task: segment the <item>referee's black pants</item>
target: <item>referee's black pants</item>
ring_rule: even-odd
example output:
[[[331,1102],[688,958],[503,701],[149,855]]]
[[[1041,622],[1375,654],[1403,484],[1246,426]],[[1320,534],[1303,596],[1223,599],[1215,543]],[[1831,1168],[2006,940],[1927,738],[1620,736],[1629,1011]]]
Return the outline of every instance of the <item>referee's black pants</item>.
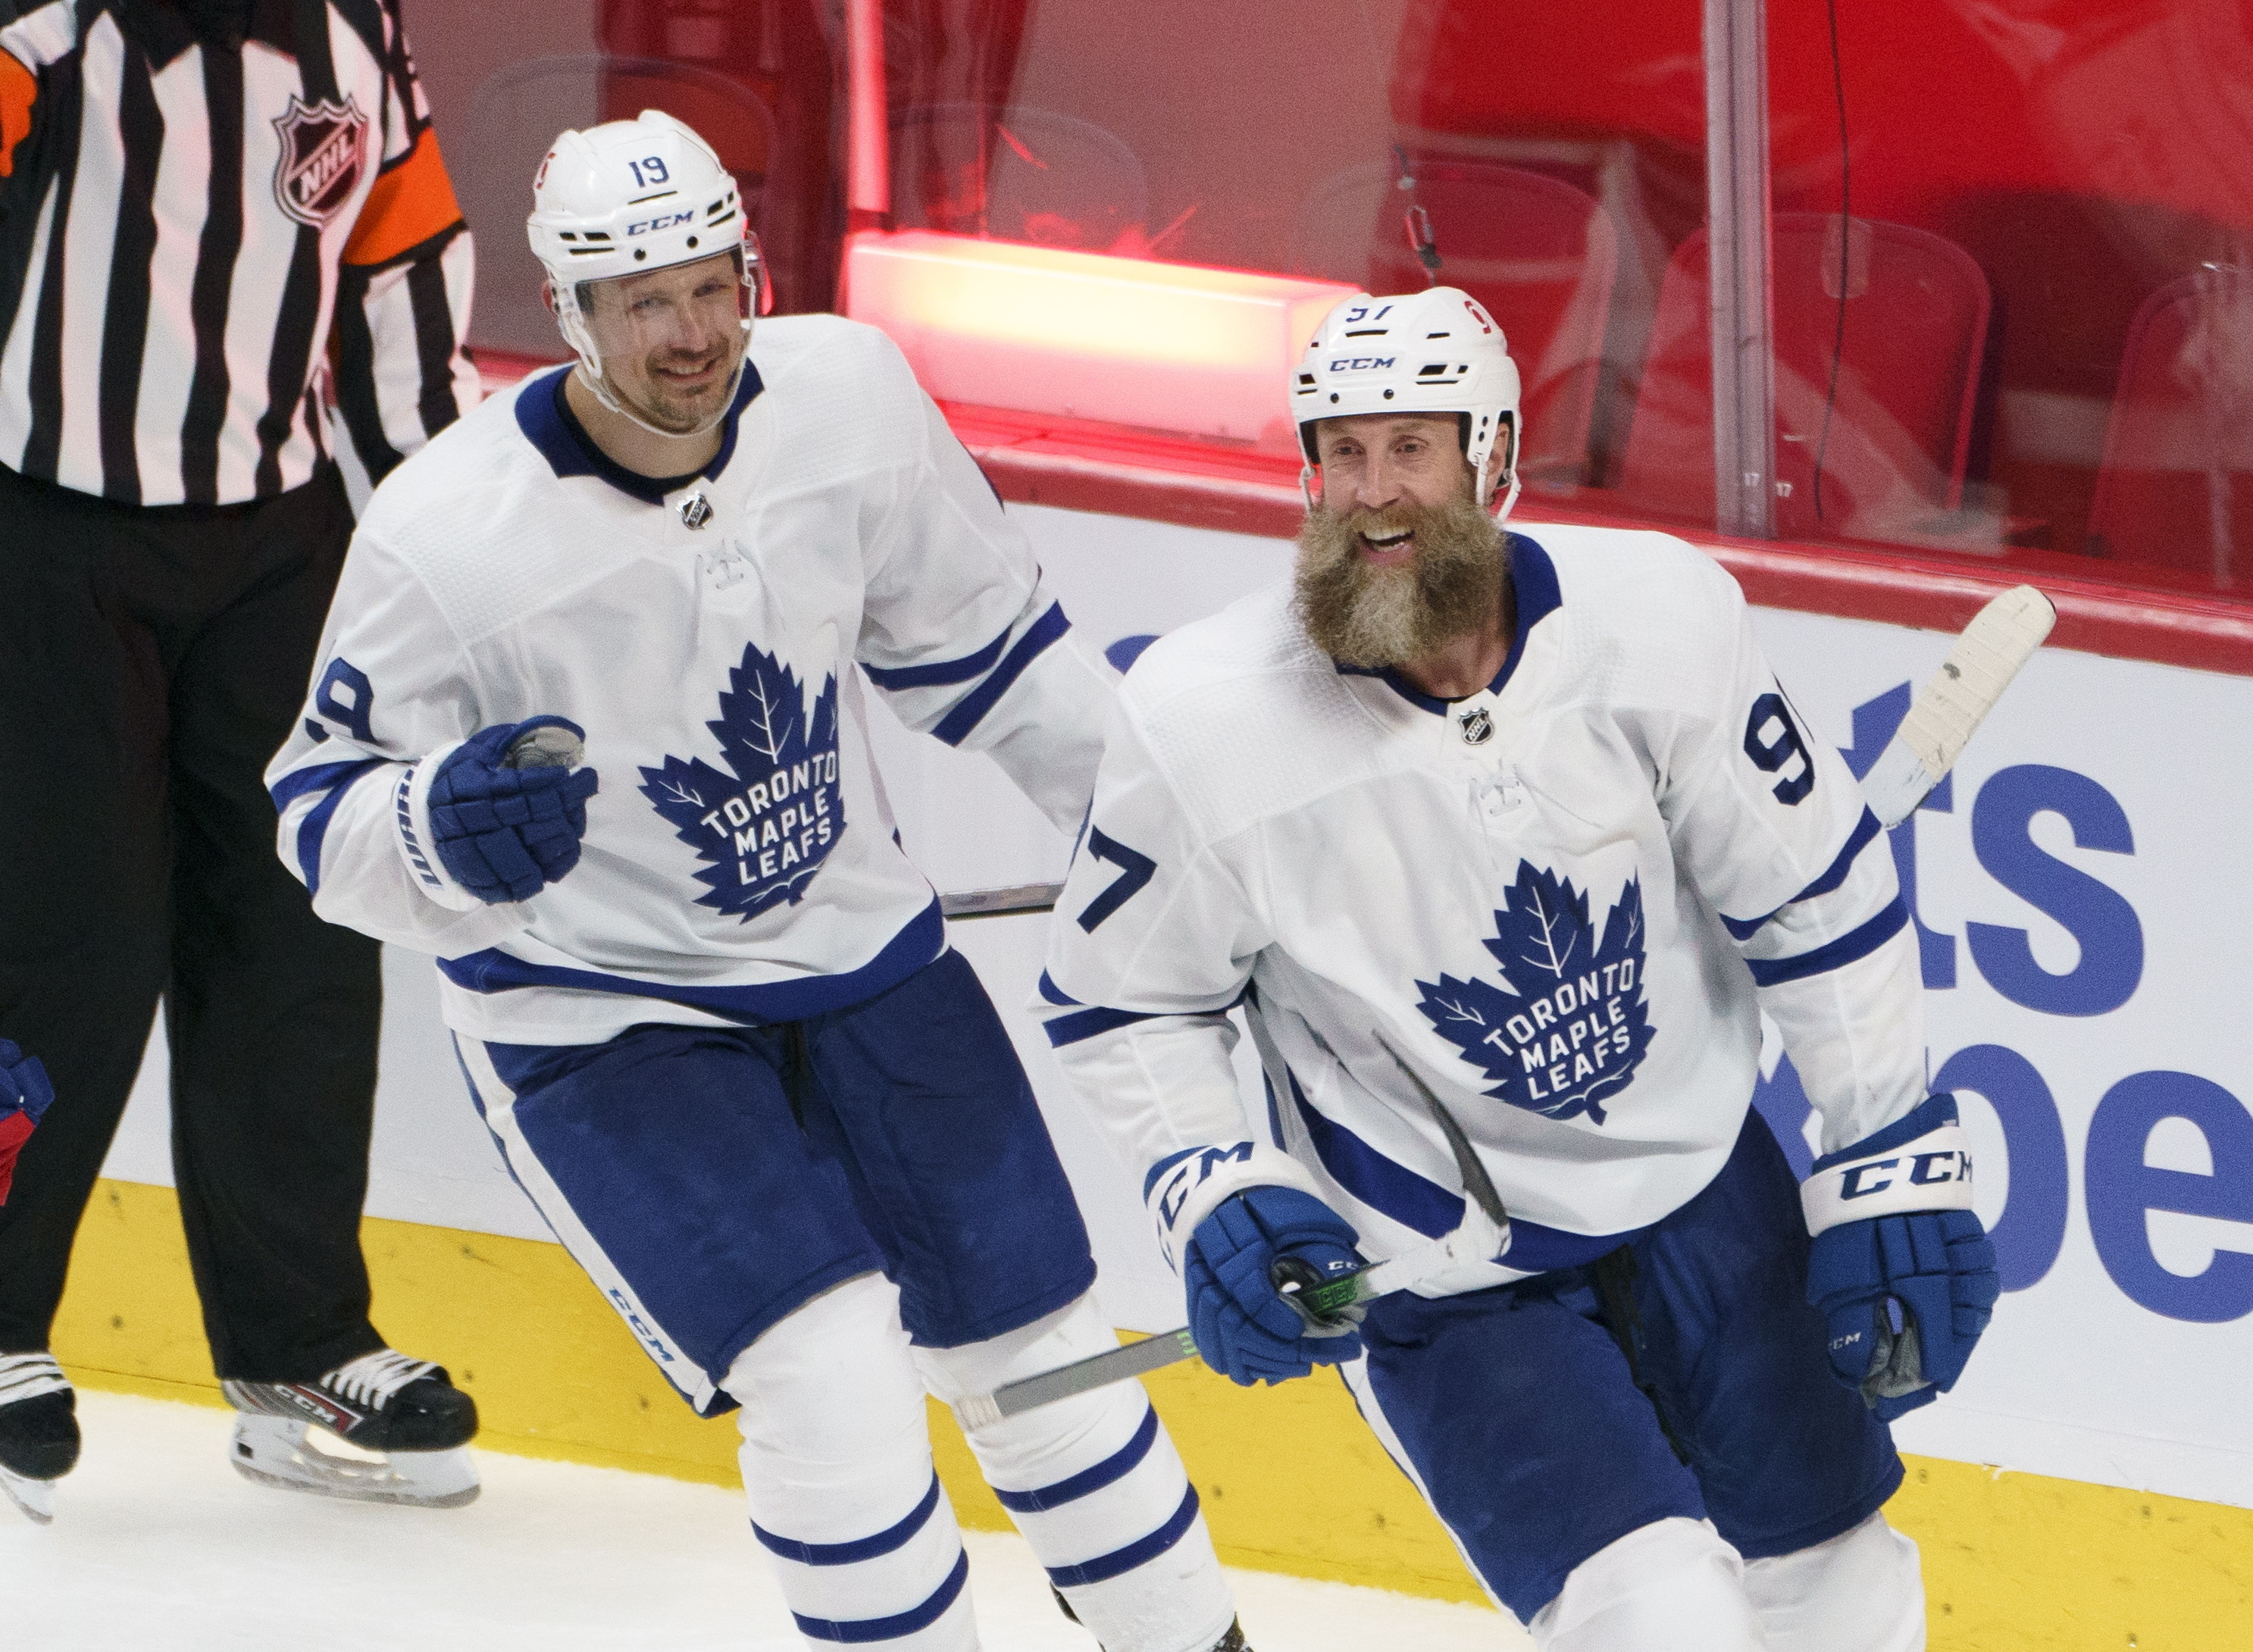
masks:
[[[230,506],[129,507],[0,471],[0,1032],[45,1063],[57,1098],[25,1146],[0,1222],[0,1353],[45,1350],[76,1230],[135,1078],[161,993],[171,1053],[173,1162],[185,1236],[218,1376],[255,1380],[303,1380],[384,1344],[368,1320],[369,1285],[357,1232],[366,1190],[380,1004],[378,944],[321,920],[276,854],[276,815],[261,776],[297,717],[352,523],[335,471],[276,498]]]

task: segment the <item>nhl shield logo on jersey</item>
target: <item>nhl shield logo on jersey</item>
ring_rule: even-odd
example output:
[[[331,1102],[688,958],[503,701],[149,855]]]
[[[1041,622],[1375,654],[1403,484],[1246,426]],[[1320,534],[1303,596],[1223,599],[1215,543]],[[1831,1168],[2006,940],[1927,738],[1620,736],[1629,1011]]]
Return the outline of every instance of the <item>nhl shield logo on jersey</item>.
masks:
[[[328,100],[308,105],[293,94],[283,115],[271,122],[279,137],[280,151],[274,178],[274,193],[281,210],[296,222],[316,229],[323,228],[350,199],[366,171],[370,143],[370,122],[350,95],[341,105]]]
[[[1515,882],[1495,917],[1497,934],[1484,944],[1500,964],[1510,993],[1475,978],[1462,981],[1443,973],[1436,984],[1419,981],[1420,1009],[1439,1033],[1496,1084],[1485,1094],[1559,1121],[1585,1114],[1598,1126],[1607,1121],[1602,1104],[1629,1085],[1653,1037],[1644,987],[1644,926],[1639,879],[1629,879],[1598,935],[1591,926],[1589,896],[1565,879],[1521,861]]]
[[[642,792],[708,866],[694,875],[709,889],[696,901],[748,920],[785,901],[797,903],[846,828],[840,781],[838,680],[832,672],[809,714],[799,680],[774,658],[750,645],[719,698],[720,717],[706,726],[720,742],[728,774],[698,759],[666,756],[660,767],[641,767]]]

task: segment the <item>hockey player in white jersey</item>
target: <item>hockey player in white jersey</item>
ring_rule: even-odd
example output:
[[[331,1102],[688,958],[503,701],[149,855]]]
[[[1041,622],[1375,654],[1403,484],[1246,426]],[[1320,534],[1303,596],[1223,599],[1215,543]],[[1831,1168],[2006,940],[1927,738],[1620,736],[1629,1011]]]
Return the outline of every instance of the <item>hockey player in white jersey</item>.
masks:
[[[947,1401],[1116,1342],[1089,1293],[1095,1275],[1085,1230],[1011,1044],[896,837],[868,751],[862,677],[914,728],[992,757],[1066,832],[1085,811],[1114,678],[1075,638],[995,495],[881,333],[826,316],[753,324],[761,274],[734,182],[688,127],[652,113],[558,137],[537,178],[530,231],[575,366],[533,377],[444,433],[378,490],[353,540],[302,728],[270,769],[281,844],[324,917],[437,957],[443,1011],[474,1097],[516,1178],[684,1398],[705,1416],[739,1407],[751,1519],[807,1642],[956,1652],[977,1645],[964,1551],[925,1437],[924,1389]],[[1145,1397],[1133,1387],[971,1432],[971,1447],[1068,1606],[1111,1652],[1210,1652],[1244,1645],[1192,1488]]]
[[[1886,843],[1839,757],[1816,741],[1763,661],[1735,584],[1707,558],[1664,534],[1584,528],[1502,531],[1517,490],[1517,376],[1499,331],[1475,300],[1445,289],[1344,302],[1329,317],[1294,380],[1310,503],[1294,577],[1153,644],[1122,684],[1089,822],[1064,892],[1040,996],[1050,1042],[1139,1176],[1205,1359],[1241,1383],[1338,1363],[1364,1416],[1433,1505],[1488,1588],[1552,1652],[1907,1652],[1925,1643],[1916,1551],[1878,1512],[1902,1474],[1886,1423],[1955,1381],[1998,1293],[1951,1098],[1927,1095],[1916,959]],[[1511,1219],[1502,1251],[1367,1304],[1357,1334],[1315,1335],[1276,1284],[1397,1256],[1455,1230],[1482,1182]],[[1751,1101],[1766,1012],[1821,1112],[1824,1153],[1803,1188]],[[1246,1109],[1231,1073],[1230,1008],[1242,1003],[1267,1080],[1265,1108]]]

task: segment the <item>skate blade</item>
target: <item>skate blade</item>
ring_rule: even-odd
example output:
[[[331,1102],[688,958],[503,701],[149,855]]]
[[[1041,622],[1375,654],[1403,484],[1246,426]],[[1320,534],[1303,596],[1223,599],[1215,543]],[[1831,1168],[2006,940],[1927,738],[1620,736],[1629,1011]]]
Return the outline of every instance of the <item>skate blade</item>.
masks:
[[[52,1523],[53,1516],[53,1481],[30,1478],[0,1468],[0,1491],[32,1522],[43,1525]]]
[[[481,1488],[475,1464],[466,1447],[435,1452],[399,1452],[387,1457],[368,1453],[343,1454],[352,1448],[328,1449],[315,1442],[303,1421],[255,1415],[238,1416],[229,1456],[236,1471],[253,1482],[279,1489],[303,1491],[351,1501],[419,1507],[457,1508],[475,1501]]]

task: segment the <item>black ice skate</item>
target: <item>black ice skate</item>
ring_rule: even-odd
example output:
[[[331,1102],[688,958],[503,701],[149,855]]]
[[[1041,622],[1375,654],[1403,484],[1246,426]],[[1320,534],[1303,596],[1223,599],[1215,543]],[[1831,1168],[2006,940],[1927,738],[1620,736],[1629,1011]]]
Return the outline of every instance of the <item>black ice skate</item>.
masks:
[[[74,1391],[51,1354],[0,1355],[0,1490],[32,1521],[45,1525],[52,1520],[52,1483],[76,1465],[81,1439],[74,1414]]]
[[[455,1508],[474,1501],[480,1488],[476,1467],[465,1448],[478,1426],[474,1401],[452,1385],[443,1368],[385,1349],[350,1362],[309,1383],[221,1382],[222,1393],[239,1412],[230,1456],[236,1471],[261,1484],[358,1501]],[[316,1425],[344,1446],[340,1452],[308,1435]]]

